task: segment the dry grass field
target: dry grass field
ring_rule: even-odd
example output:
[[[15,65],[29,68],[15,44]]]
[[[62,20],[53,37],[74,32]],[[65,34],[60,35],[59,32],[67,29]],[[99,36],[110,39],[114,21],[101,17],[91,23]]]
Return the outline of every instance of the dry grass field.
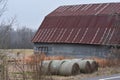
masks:
[[[18,53],[22,54],[29,55],[33,54],[33,49],[3,49],[5,50],[1,49],[0,50],[0,51],[4,51],[5,52],[17,54]]]
[[[120,67],[116,66],[118,67],[113,67],[99,68],[100,69],[96,72],[87,74],[82,74],[82,73],[78,75],[74,76],[53,76],[53,80],[81,80],[87,78],[91,78],[101,76],[107,76],[115,74],[120,74]]]
[[[52,77],[52,80],[80,80],[86,78],[90,78],[94,77],[99,76],[109,75],[116,74],[120,73],[120,66],[114,66],[110,67],[100,67],[97,72],[86,74],[82,74],[82,73],[78,75],[74,76],[60,76],[54,75],[50,76]],[[10,49],[6,50],[0,50],[3,51],[7,52],[17,55],[17,53],[24,54],[25,56],[29,56],[33,54],[33,49]],[[18,68],[15,69],[13,68],[12,72],[13,71],[18,71],[16,69]],[[11,66],[15,67],[13,65]]]

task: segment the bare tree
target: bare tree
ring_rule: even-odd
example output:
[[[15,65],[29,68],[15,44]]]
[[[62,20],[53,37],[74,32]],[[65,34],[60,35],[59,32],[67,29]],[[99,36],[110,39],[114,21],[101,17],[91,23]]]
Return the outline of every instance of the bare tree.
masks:
[[[6,10],[6,8],[7,0],[0,0],[0,18]]]
[[[12,25],[13,25],[15,19],[13,17],[13,19],[8,22],[10,23],[4,23],[2,22],[0,26],[0,48],[5,49],[11,48],[10,47],[10,33],[12,29]]]
[[[32,45],[31,40],[33,36],[33,31],[31,29],[24,27],[23,28],[18,30],[18,34],[21,39],[21,43],[20,41],[21,45],[21,47],[24,48],[32,48]]]
[[[31,39],[33,38],[35,31],[32,30],[32,29],[25,27],[23,27],[23,28],[15,30],[13,29],[11,30],[11,34],[10,38],[11,36],[10,40],[11,38],[10,42],[11,41],[10,43],[11,47],[10,45],[11,48],[24,49],[29,49],[33,48],[33,43],[32,45]]]

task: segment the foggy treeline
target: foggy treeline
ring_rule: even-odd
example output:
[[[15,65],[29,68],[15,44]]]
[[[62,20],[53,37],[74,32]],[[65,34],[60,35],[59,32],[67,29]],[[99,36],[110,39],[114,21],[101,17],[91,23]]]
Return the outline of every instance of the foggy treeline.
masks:
[[[36,31],[26,27],[24,27],[16,29],[15,31],[14,27],[13,29],[11,23],[9,24],[1,24],[0,27],[0,48],[3,49],[28,49],[33,48],[33,44],[32,44],[31,40],[33,37],[35,32]]]
[[[14,18],[10,20],[8,20],[8,22],[1,20],[1,17],[4,16],[5,11],[6,13],[7,8],[7,4],[8,0],[0,0],[0,49],[26,49],[26,48],[28,49],[33,48],[33,44],[32,44],[31,40],[33,37],[35,32],[36,31],[29,28],[20,26],[18,26],[19,28],[15,30],[13,27],[14,27],[15,22],[15,18]]]

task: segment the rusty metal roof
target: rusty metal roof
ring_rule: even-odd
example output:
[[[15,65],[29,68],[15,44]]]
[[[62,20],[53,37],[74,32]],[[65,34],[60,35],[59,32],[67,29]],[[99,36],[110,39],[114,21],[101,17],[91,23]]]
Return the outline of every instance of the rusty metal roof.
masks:
[[[49,16],[71,16],[86,15],[94,15],[107,14],[111,14],[116,13],[114,12],[120,13],[120,3],[104,3],[100,4],[88,4],[74,5],[70,6],[72,5],[68,6],[61,6],[56,9],[56,10],[49,14]]]
[[[120,10],[120,3],[105,3],[103,4],[87,4],[83,5],[67,6],[62,6],[58,8],[54,11],[48,15],[46,16],[44,20],[34,37],[32,41],[32,42],[37,43],[37,42],[52,43],[73,43],[90,44],[116,44],[120,43],[120,29],[118,25],[119,18],[118,20],[119,15],[118,17],[117,15],[117,19],[115,13],[119,14]],[[112,14],[111,12],[114,8],[114,12]]]

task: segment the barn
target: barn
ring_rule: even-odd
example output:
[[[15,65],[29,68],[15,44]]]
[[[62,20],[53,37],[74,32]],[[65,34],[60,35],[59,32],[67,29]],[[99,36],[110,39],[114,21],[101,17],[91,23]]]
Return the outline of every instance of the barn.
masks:
[[[61,6],[46,16],[43,21],[35,35],[32,40],[32,41],[34,44],[34,50],[37,51],[43,52],[47,55],[61,55],[65,56],[84,57],[95,56],[102,57],[106,57],[110,54],[112,49],[119,49],[120,41],[120,3],[101,3],[99,4],[89,4],[73,5]]]

